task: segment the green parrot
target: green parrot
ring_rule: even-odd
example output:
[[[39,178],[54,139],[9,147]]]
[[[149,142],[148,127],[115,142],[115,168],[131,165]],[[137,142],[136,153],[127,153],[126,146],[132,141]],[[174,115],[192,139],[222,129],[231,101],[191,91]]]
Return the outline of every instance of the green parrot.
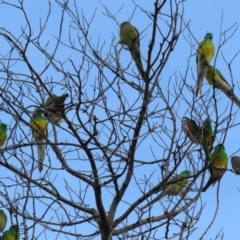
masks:
[[[7,221],[7,217],[3,210],[0,210],[0,232],[2,232],[5,228]]]
[[[177,195],[186,185],[188,181],[188,177],[190,176],[190,172],[188,170],[184,170],[186,171],[182,171],[179,175],[177,175],[171,178],[168,184],[165,189],[164,188],[161,194],[160,193],[161,197],[162,197],[166,195]],[[171,184],[169,183],[174,182]]]
[[[38,167],[40,173],[43,169],[44,155],[45,150],[46,138],[48,134],[47,126],[48,122],[47,122],[46,118],[43,117],[42,114],[44,111],[40,108],[36,108],[30,120],[30,124],[32,131],[33,136],[35,139],[38,145],[38,161],[39,165]]]
[[[212,119],[208,118],[203,122],[202,130],[203,128],[203,136],[202,145],[207,147],[207,148],[209,151],[212,145],[213,139],[213,133],[211,124],[211,120]]]
[[[51,94],[47,99],[45,103],[47,110],[44,115],[49,121],[55,123],[55,124],[59,124],[62,120],[65,115],[65,107],[64,103],[67,98],[70,95],[68,94],[64,94],[60,96],[54,95],[56,94]]]
[[[7,125],[3,123],[1,123],[0,126],[0,147],[2,147],[5,143],[7,139]]]
[[[120,42],[128,47],[131,53],[133,58],[136,62],[138,66],[139,68],[140,66],[140,70],[143,70],[143,67],[141,59],[140,48],[140,44],[139,33],[136,27],[135,27],[128,22],[124,22],[120,24]]]
[[[188,170],[184,170],[178,175],[172,177],[169,181],[167,185],[163,190],[159,196],[158,196],[150,202],[149,203],[145,205],[141,208],[142,210],[148,206],[151,205],[163,197],[167,195],[172,195],[170,196],[176,195],[185,187],[188,181],[188,177],[190,176],[190,172]],[[172,185],[171,183],[172,181]]]
[[[212,183],[213,187],[215,183],[221,179],[227,168],[228,162],[228,157],[225,151],[224,145],[222,144],[218,144],[215,148],[213,152],[210,157],[210,167],[209,165],[210,171],[210,178],[205,186],[202,191],[205,192]]]
[[[195,121],[186,117],[183,117],[182,123],[182,127],[183,131],[188,138],[194,143],[197,144],[201,144],[205,145],[208,149],[208,151],[211,147],[213,137],[212,135],[212,131],[211,120],[208,118],[204,121],[202,126],[201,127],[197,125]]]
[[[228,83],[227,81],[218,69],[210,65],[207,69],[206,74],[205,76],[209,84],[220,90],[231,100],[239,107],[240,107],[240,101],[233,92],[232,88],[231,87]]]
[[[19,240],[20,238],[20,234],[18,225],[12,225],[9,229],[9,230],[4,232],[2,236],[2,240]]]
[[[231,162],[233,170],[238,174],[240,174],[240,157],[238,156],[234,156],[231,158]]]
[[[197,71],[198,75],[197,80],[196,97],[197,96],[201,95],[201,89],[205,73],[206,73],[207,68],[209,65],[214,55],[215,49],[214,45],[212,41],[213,36],[212,33],[207,33],[205,36],[203,41],[199,43],[199,46],[197,50],[196,63],[197,61]]]

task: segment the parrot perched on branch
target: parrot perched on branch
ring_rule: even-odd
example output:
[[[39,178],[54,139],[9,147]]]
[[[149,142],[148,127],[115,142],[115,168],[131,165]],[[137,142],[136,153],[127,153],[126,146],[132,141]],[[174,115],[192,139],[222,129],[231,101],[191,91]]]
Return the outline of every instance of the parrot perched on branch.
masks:
[[[183,117],[182,123],[182,127],[183,131],[186,135],[193,143],[198,144],[202,144],[202,145],[207,147],[208,150],[210,150],[212,143],[213,138],[212,133],[211,119],[208,118],[204,121],[202,126],[201,127],[197,125],[195,121],[186,117]]]
[[[202,95],[201,94],[201,89],[203,82],[203,81],[207,68],[209,65],[214,55],[215,49],[214,45],[212,41],[213,36],[212,33],[207,33],[205,36],[203,41],[199,43],[199,46],[197,50],[196,63],[197,61],[197,75],[198,73],[197,81],[196,96]]]
[[[128,22],[124,22],[120,24],[120,43],[126,45],[129,49],[133,58],[134,59],[136,63],[138,68],[142,75],[144,74],[143,67],[141,59],[140,48],[140,42],[139,33],[136,27],[135,27]]]
[[[203,136],[202,127],[198,126],[195,121],[186,117],[183,117],[182,124],[182,129],[185,134],[193,143],[197,144],[201,144]]]
[[[227,81],[219,70],[210,65],[207,69],[206,74],[205,76],[209,84],[220,90],[231,100],[239,107],[240,107],[240,101],[233,92],[233,90]]]
[[[238,156],[234,156],[231,158],[231,162],[233,170],[238,174],[240,174],[240,157]]]
[[[158,196],[150,202],[142,207],[141,208],[142,210],[147,207],[151,205],[160,199],[167,195],[171,196],[179,194],[180,191],[186,186],[188,181],[188,177],[190,176],[190,172],[188,170],[184,170],[178,175],[174,176],[167,182],[167,186],[165,187],[159,196]]]
[[[190,176],[190,172],[188,170],[184,170],[186,171],[182,171],[179,175],[177,175],[171,178],[167,185],[163,190],[161,194],[160,193],[161,197],[162,197],[166,195],[177,195],[186,185],[188,181],[188,177]],[[172,181],[172,185],[171,183]]]
[[[30,124],[33,136],[35,139],[38,145],[37,147],[38,149],[38,162],[39,166],[38,167],[40,173],[43,169],[43,165],[45,152],[46,142],[46,138],[48,134],[47,126],[48,122],[47,119],[42,116],[42,114],[44,111],[40,108],[36,108],[30,120]]]
[[[210,178],[205,186],[202,191],[205,192],[211,184],[212,185],[214,186],[215,183],[221,179],[227,168],[228,162],[228,157],[225,151],[224,145],[222,144],[220,144],[216,146],[213,152],[210,157],[210,167],[209,165],[210,171]]]

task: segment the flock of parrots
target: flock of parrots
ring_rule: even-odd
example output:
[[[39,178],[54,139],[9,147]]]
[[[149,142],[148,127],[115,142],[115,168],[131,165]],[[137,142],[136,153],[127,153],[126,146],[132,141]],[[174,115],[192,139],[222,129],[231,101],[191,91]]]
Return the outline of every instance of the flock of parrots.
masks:
[[[59,96],[52,94],[46,100],[44,108],[38,107],[35,109],[30,120],[30,125],[33,136],[38,145],[38,167],[40,172],[43,170],[44,156],[45,149],[48,132],[47,127],[48,121],[54,124],[59,124],[65,116],[65,108],[64,103],[69,95],[65,94]],[[207,33],[203,41],[199,43],[199,48],[198,46],[196,57],[198,77],[196,91],[197,96],[201,95],[201,89],[204,77],[205,76],[209,84],[220,90],[230,98],[236,105],[240,107],[240,100],[235,96],[231,87],[223,76],[219,70],[210,65],[210,63],[214,55],[215,48],[212,39],[213,35],[211,33]],[[198,126],[194,120],[184,117],[182,123],[182,130],[193,143],[202,145],[206,149],[210,151],[213,139],[211,121],[208,117],[203,123],[202,126]],[[141,73],[144,73],[140,51],[140,42],[139,33],[136,27],[127,22],[120,23],[120,43],[127,46]],[[209,165],[210,173],[210,178],[202,191],[205,192],[209,186],[214,184],[221,179],[227,168],[228,158],[223,144],[218,144],[210,156],[210,161]],[[167,185],[160,195],[156,199],[152,200],[152,203],[166,195],[177,195],[184,187],[187,184],[190,173],[187,169],[170,179]],[[4,232],[2,236],[2,240],[19,240],[20,236],[18,225],[12,225],[9,230]],[[0,127],[0,148],[4,145],[7,139],[7,125],[1,122]],[[231,160],[233,170],[238,174],[240,174],[240,157],[234,156]],[[0,209],[0,231],[3,231],[6,225],[7,217],[4,212]],[[149,205],[149,204],[141,208],[142,209]]]
[[[59,124],[65,116],[65,107],[64,103],[69,95],[64,93],[61,97],[54,94],[51,94],[46,100],[44,108],[38,107],[35,109],[30,120],[30,125],[33,137],[36,141],[38,149],[38,168],[40,172],[43,170],[43,167],[46,143],[48,132],[48,121],[54,124]],[[2,240],[19,240],[20,236],[19,229],[18,225],[12,225],[8,231],[4,232],[2,236]],[[7,139],[7,125],[1,122],[0,127],[0,148],[4,145]],[[0,232],[4,230],[5,226],[6,226],[7,218],[4,212],[0,209]]]
[[[34,137],[38,146],[38,166],[40,173],[43,169],[44,157],[44,154],[48,133],[48,121],[54,124],[58,124],[61,122],[65,115],[65,107],[64,103],[67,98],[70,95],[66,94],[61,95],[63,96],[58,96],[54,94],[51,94],[47,99],[45,103],[44,108],[38,107],[34,110],[32,116],[30,120],[30,125],[33,137]],[[7,139],[7,125],[1,122],[0,127],[0,147],[2,147],[5,143]]]
[[[70,95],[66,94],[61,95],[63,96],[58,96],[54,94],[51,94],[47,99],[45,103],[45,109],[38,107],[34,110],[33,114],[30,120],[30,124],[33,136],[36,141],[38,145],[38,166],[40,173],[43,169],[44,155],[46,143],[46,138],[48,134],[48,121],[53,123],[54,124],[59,124],[62,120],[65,115],[65,107],[64,103],[67,98]]]
[[[204,75],[210,85],[220,90],[240,108],[240,101],[233,92],[233,90],[224,77],[218,69],[210,65],[210,63],[214,55],[215,49],[214,45],[212,41],[213,35],[208,32],[205,36],[203,41],[199,43],[196,55],[197,69],[197,79],[196,96],[200,96],[204,77]],[[213,142],[213,133],[210,119],[208,118],[203,122],[202,126],[198,126],[195,121],[186,117],[183,117],[182,124],[182,130],[193,143],[202,145],[208,152],[209,155]],[[214,184],[221,179],[227,168],[228,162],[228,158],[223,144],[217,144],[209,158],[210,162],[209,164],[210,178],[202,190],[204,193],[208,188],[209,186]],[[128,22],[124,22],[120,24],[120,43],[127,46],[138,68],[143,66],[142,64],[140,50],[140,36],[137,28],[132,25]],[[157,198],[158,199],[166,195],[177,195],[184,187],[187,183],[187,180],[190,175],[190,171],[186,170],[171,178],[163,191]],[[238,174],[240,174],[240,157],[234,156],[231,160],[233,170]],[[152,203],[157,200],[155,198]]]

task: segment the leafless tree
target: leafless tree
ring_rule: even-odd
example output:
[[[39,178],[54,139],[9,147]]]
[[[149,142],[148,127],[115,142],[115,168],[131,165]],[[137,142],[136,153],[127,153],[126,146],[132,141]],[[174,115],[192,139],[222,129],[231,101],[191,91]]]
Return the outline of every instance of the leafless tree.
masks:
[[[0,6],[10,9],[20,17],[22,27],[14,32],[4,26],[0,26],[0,40],[2,44],[0,59],[1,72],[0,77],[1,121],[8,123],[8,138],[5,146],[1,148],[0,206],[10,213],[10,225],[16,222],[21,225],[21,239],[100,239],[106,240],[115,239],[189,239],[195,230],[205,205],[201,200],[201,190],[206,180],[205,174],[208,167],[206,155],[201,146],[192,144],[181,130],[181,122],[183,115],[192,118],[200,125],[208,115],[213,119],[214,137],[224,143],[228,129],[233,126],[236,113],[231,102],[223,109],[219,108],[220,93],[211,87],[199,98],[195,98],[195,87],[196,71],[190,67],[190,62],[194,61],[198,42],[184,18],[184,1],[180,0],[161,1],[157,0],[153,3],[151,12],[136,4],[132,18],[137,10],[146,20],[146,26],[138,26],[133,23],[139,30],[141,41],[147,39],[148,45],[145,49],[141,46],[144,75],[138,68],[128,49],[119,43],[119,24],[117,17],[104,4],[102,16],[116,25],[116,34],[112,35],[111,41],[102,36],[94,36],[92,28],[103,27],[96,15],[97,9],[89,20],[82,12],[77,0],[73,1],[49,0],[45,14],[38,22],[33,24],[26,1],[20,0],[16,3],[2,0]],[[65,107],[66,116],[63,122],[58,125],[48,124],[49,131],[43,173],[38,173],[37,146],[31,132],[29,122],[34,108],[38,106],[45,109],[44,103],[51,92],[59,95],[65,93],[69,94]],[[178,195],[157,198],[171,178],[186,169],[191,172],[187,185]],[[186,71],[182,73],[165,71],[167,64],[175,65],[178,61],[170,57],[176,49],[180,38],[188,44],[190,54],[186,60]],[[221,36],[230,36],[235,30],[235,26],[223,32]],[[229,39],[225,37],[220,40],[219,48],[215,52],[220,53],[221,46]],[[55,9],[62,12],[59,19],[54,18]]]

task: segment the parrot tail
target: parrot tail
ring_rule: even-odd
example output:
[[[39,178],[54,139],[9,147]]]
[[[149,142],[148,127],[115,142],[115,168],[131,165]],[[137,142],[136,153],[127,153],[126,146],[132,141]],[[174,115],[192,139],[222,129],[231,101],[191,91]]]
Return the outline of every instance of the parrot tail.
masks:
[[[232,101],[239,107],[240,107],[240,101],[234,94],[232,97]]]
[[[240,106],[240,101],[233,92],[232,89],[227,90],[223,89],[222,90],[230,100],[232,100],[239,108]]]
[[[41,140],[37,142],[42,144],[39,144],[38,147],[38,162],[39,166],[38,164],[39,171],[40,173],[43,169],[44,158],[45,152],[45,144],[43,143],[46,143],[46,140],[44,139]]]
[[[138,69],[139,73],[140,72],[143,79],[146,80],[146,74],[143,68],[142,62],[141,60],[141,56],[139,48],[135,46],[132,46],[132,48],[130,50],[133,58],[136,63],[136,65]]]
[[[132,55],[133,59],[137,62],[135,63],[139,66],[138,67],[144,68],[143,67],[141,59],[140,52],[138,48],[139,47],[133,46],[132,49]]]
[[[202,190],[202,192],[205,192],[210,186],[210,185],[214,186],[217,180],[214,181],[211,177],[210,178],[207,183]]]
[[[201,95],[201,90],[203,82],[203,81],[205,74],[206,70],[201,70],[198,74],[197,86],[196,91],[196,95],[197,97]]]
[[[206,192],[206,190],[210,187],[211,183],[210,180],[209,180],[202,190],[202,192]]]

